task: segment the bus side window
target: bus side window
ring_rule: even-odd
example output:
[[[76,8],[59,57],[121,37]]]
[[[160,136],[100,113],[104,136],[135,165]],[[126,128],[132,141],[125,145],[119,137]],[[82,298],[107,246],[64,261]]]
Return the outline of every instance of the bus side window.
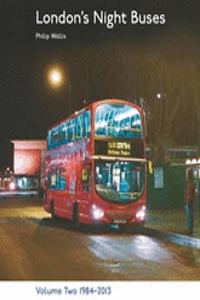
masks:
[[[80,140],[81,138],[81,129],[82,131],[81,126],[82,126],[81,123],[81,115],[80,115],[76,117],[75,122],[76,126],[75,127],[75,140]]]
[[[66,190],[66,183],[65,170],[66,169],[62,168],[59,170],[58,185],[58,189],[61,190]]]
[[[80,115],[79,114],[75,120],[76,124],[75,129],[75,139],[77,140],[81,140],[85,138],[86,137],[85,126],[85,115],[86,114],[82,113]]]
[[[68,126],[69,122],[67,120],[64,124],[63,131],[64,129],[64,143],[68,143]]]
[[[70,143],[72,139],[72,131],[71,120],[69,120],[68,127],[68,142]]]
[[[50,151],[51,147],[51,131],[49,131],[47,135],[47,140],[48,148]]]
[[[80,122],[81,130],[80,135],[81,139],[84,139],[86,137],[85,130],[85,122],[84,117],[85,119],[85,114],[83,113],[81,113],[79,117],[80,118]]]
[[[59,145],[65,144],[64,143],[65,134],[64,129],[64,124],[62,124],[59,128],[59,134],[58,132],[59,141]]]
[[[71,119],[70,121],[69,119],[68,132],[68,140],[69,142],[73,142],[74,141],[75,131],[74,133],[75,129],[75,119]]]
[[[49,175],[49,187],[51,190],[55,190],[57,187],[57,178],[55,170],[53,171],[51,171]]]
[[[66,188],[66,184],[65,169],[63,168],[59,168],[61,169],[54,169],[50,171],[49,170],[48,177],[48,183],[49,189],[54,190],[65,190]]]
[[[86,192],[91,192],[91,164],[88,164],[84,166],[82,170],[82,183],[83,191]]]
[[[56,147],[58,144],[58,128],[54,128],[51,132],[51,144],[52,148]]]
[[[90,138],[91,126],[91,113],[89,110],[85,112],[85,132],[86,138]]]

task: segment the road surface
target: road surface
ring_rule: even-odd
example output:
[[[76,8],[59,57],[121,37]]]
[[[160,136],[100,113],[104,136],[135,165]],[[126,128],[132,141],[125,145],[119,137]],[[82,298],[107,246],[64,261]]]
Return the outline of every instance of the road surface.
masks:
[[[200,250],[186,247],[170,243],[151,236],[129,232],[122,233],[116,228],[100,229],[96,231],[89,228],[85,228],[78,232],[74,231],[70,223],[64,220],[51,221],[50,215],[44,212],[41,201],[36,198],[11,198],[0,198],[0,280],[196,280],[200,279]]]

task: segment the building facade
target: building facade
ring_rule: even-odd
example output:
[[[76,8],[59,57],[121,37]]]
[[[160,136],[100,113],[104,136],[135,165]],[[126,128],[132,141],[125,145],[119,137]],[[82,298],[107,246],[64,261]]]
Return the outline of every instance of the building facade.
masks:
[[[45,140],[12,140],[11,143],[13,143],[13,165],[14,175],[16,179],[16,188],[21,190],[39,189],[43,188],[44,184],[44,171],[45,155],[47,147],[47,144]]]

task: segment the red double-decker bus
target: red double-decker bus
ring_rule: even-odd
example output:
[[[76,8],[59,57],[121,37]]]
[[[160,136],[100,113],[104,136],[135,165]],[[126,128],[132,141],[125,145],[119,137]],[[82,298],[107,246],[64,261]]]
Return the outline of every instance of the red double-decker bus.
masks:
[[[146,198],[146,163],[144,147],[144,121],[143,110],[139,107],[127,101],[115,99],[109,99],[95,102],[67,118],[48,130],[47,140],[48,144],[48,149],[46,158],[45,175],[45,196],[44,203],[46,212],[51,213],[52,217],[59,216],[73,221],[75,227],[82,223],[88,224],[97,223],[126,225],[124,224],[144,224],[145,220]]]

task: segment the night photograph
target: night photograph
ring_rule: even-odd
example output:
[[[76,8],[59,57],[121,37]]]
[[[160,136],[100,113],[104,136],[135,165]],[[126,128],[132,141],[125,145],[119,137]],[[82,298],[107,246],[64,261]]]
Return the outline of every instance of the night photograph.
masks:
[[[0,290],[6,299],[14,297],[16,289],[22,289],[17,296],[33,299],[47,298],[58,299],[66,298],[81,299],[118,299],[132,293],[139,297],[139,282],[146,291],[141,297],[147,297],[152,285],[172,283],[172,290],[181,282],[184,286],[182,291],[197,287],[200,279],[200,36],[200,5],[198,0],[169,1],[165,0],[110,0],[66,0],[54,1],[6,0],[1,5],[1,21],[0,128]]]

